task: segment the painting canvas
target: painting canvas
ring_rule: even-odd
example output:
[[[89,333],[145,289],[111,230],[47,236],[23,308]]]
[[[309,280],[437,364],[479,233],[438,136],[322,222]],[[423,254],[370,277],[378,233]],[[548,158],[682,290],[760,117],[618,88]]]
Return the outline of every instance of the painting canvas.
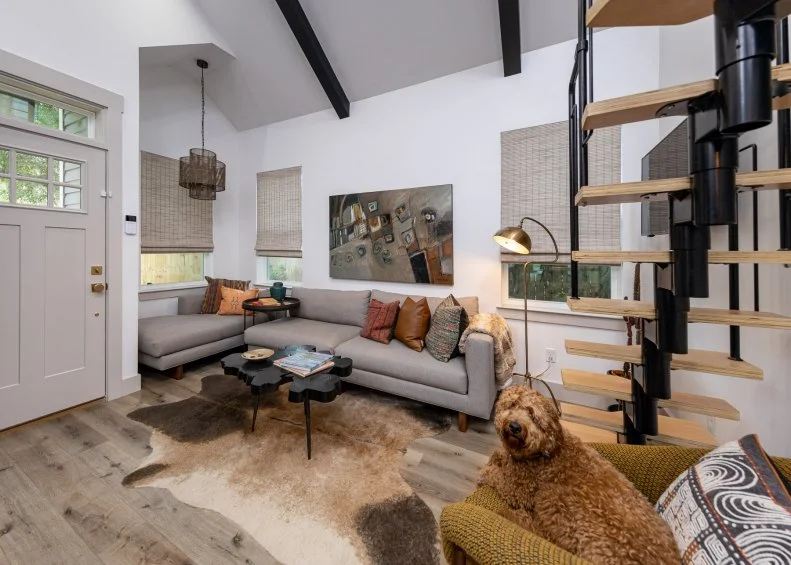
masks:
[[[452,184],[407,189],[337,195],[330,197],[330,274],[332,278],[445,285],[453,285],[453,225]]]

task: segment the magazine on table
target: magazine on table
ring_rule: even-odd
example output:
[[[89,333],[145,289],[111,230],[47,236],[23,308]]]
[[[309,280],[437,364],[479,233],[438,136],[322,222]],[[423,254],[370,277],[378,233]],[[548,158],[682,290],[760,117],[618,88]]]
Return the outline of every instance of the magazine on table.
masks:
[[[325,364],[332,363],[333,355],[329,354],[312,352],[298,352],[293,355],[279,359],[274,362],[279,367],[301,374],[308,374],[323,369]]]
[[[299,377],[306,377],[329,370],[336,364],[331,360],[311,371],[302,371],[298,369],[288,367],[281,364],[276,361],[274,362],[276,366],[288,371],[290,373]]]

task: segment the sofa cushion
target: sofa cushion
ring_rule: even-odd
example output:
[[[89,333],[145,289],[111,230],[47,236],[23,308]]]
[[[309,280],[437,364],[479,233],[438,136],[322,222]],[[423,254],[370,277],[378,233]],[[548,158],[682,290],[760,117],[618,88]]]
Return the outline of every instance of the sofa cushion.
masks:
[[[240,290],[224,287],[220,287],[222,299],[217,314],[220,315],[252,315],[241,308],[244,301],[250,299],[257,299],[259,296],[259,289]]]
[[[391,302],[396,300],[400,301],[402,307],[405,301],[408,296],[416,301],[420,300],[421,296],[399,294],[376,290],[371,291],[371,298],[376,299],[382,302]],[[457,298],[458,302],[463,306],[469,317],[479,313],[479,301],[477,296],[465,297]],[[432,314],[434,313],[439,305],[444,299],[444,297],[426,297]]]
[[[245,290],[249,287],[250,281],[235,280],[227,279],[217,279],[206,276],[205,279],[208,284],[205,292],[204,299],[201,310],[201,314],[216,314],[219,309],[222,298],[221,291],[221,287],[230,288],[240,290]]]
[[[333,352],[338,345],[352,338],[359,336],[360,327],[349,325],[336,324],[301,318],[292,317],[275,320],[248,328],[245,334],[245,344],[280,349],[289,345],[315,345],[317,349]]]
[[[363,327],[366,320],[371,291],[344,291],[320,289],[312,289],[295,286],[292,290],[292,297],[300,299],[300,306],[296,315],[301,318],[324,322]],[[382,302],[393,302],[390,300]]]
[[[461,394],[467,394],[468,380],[464,358],[460,356],[447,363],[438,362],[427,351],[417,352],[395,339],[386,345],[371,341],[359,336],[337,346],[334,353],[352,359],[354,368]]]
[[[368,315],[364,326],[360,333],[360,336],[382,343],[388,344],[392,339],[394,329],[399,310],[399,303],[396,301],[385,304],[373,299],[369,304]]]
[[[426,336],[426,347],[431,355],[439,361],[446,362],[459,355],[459,343],[461,336],[466,329],[469,323],[467,312],[451,294],[440,304],[432,317],[430,329]]]
[[[697,464],[680,475],[658,499],[656,509],[669,526],[675,538],[684,564],[721,563],[791,563],[791,494],[754,434],[723,445],[703,456]]]
[[[138,320],[138,350],[154,357],[159,357],[187,349],[215,342],[227,338],[243,334],[243,318],[225,316],[194,314],[192,315],[162,316],[142,319]]]
[[[426,335],[430,327],[431,316],[427,301],[424,297],[417,301],[410,297],[406,297],[398,316],[394,333],[394,337],[411,349],[420,352],[424,347]]]
[[[196,288],[183,291],[178,294],[178,315],[200,314],[205,294],[205,289],[201,288]]]

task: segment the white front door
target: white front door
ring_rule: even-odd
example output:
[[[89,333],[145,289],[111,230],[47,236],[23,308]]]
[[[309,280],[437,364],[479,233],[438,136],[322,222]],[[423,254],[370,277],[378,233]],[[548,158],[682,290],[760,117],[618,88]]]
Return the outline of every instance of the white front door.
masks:
[[[42,135],[0,126],[0,430],[105,396],[105,295],[101,286],[105,281],[105,210],[106,156],[104,151]]]

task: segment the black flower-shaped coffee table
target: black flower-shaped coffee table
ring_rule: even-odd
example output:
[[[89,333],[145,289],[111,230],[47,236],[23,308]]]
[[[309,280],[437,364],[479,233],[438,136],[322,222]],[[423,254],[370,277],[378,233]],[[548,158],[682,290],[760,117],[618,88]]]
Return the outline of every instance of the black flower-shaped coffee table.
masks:
[[[298,351],[315,351],[316,347],[307,345],[297,345],[285,347],[267,360],[254,362],[243,359],[240,353],[230,354],[220,361],[226,375],[235,375],[249,386],[254,398],[254,407],[252,427],[254,433],[261,395],[276,391],[282,384],[289,383],[289,402],[303,403],[306,423],[306,438],[308,459],[311,459],[311,435],[310,400],[326,403],[331,402],[344,391],[341,378],[349,376],[352,371],[352,359],[337,357],[333,358],[335,365],[330,370],[305,377],[299,377],[273,364],[275,360],[291,355]]]

